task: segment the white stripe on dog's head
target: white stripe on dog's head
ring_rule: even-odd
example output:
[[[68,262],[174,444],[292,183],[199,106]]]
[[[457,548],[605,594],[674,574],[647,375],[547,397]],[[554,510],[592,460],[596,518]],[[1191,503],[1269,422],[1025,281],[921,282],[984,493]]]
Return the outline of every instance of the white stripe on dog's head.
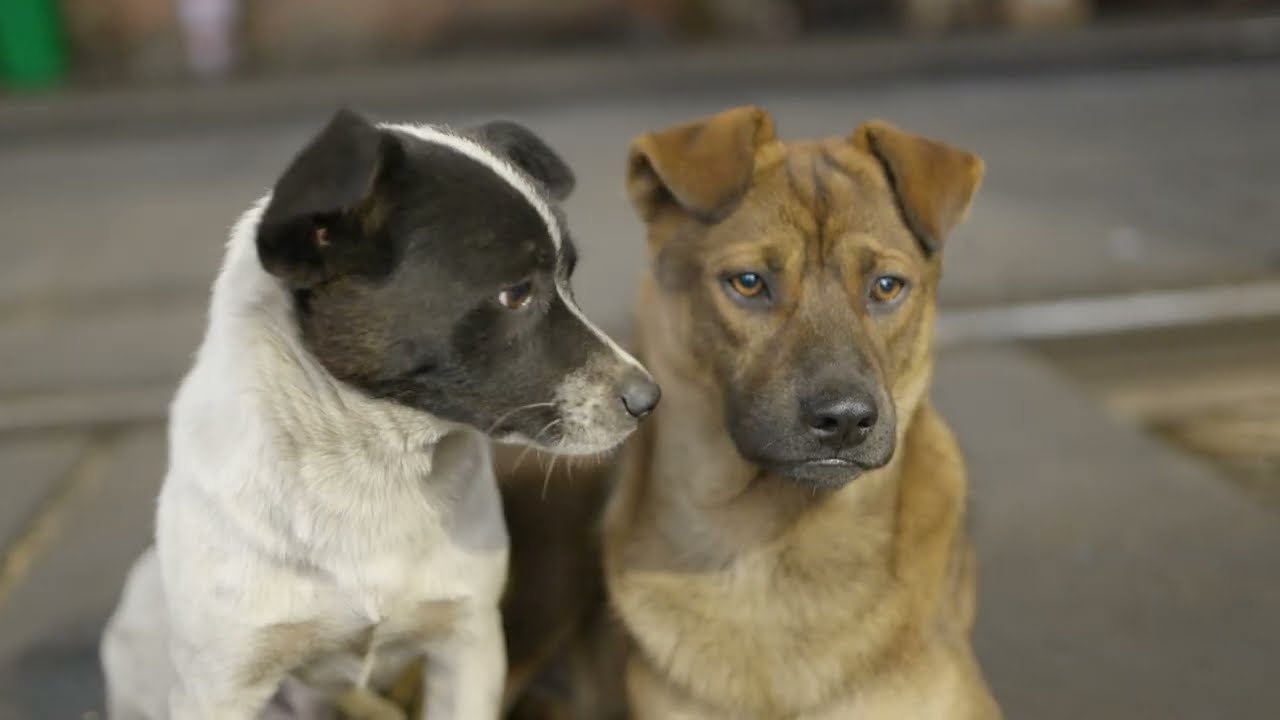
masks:
[[[406,133],[427,142],[444,146],[488,168],[519,193],[537,213],[544,223],[554,248],[558,254],[563,244],[560,223],[543,195],[525,175],[511,163],[476,141],[436,126],[412,124],[379,124],[384,129]],[[556,292],[572,314],[624,361],[638,369],[644,370],[637,360],[587,318],[567,291],[562,278],[556,280]]]
[[[408,124],[380,124],[381,128],[410,134],[426,142],[445,146],[487,167],[522,195],[544,222],[554,247],[559,252],[563,242],[558,221],[543,195],[519,169],[478,142],[435,126]]]

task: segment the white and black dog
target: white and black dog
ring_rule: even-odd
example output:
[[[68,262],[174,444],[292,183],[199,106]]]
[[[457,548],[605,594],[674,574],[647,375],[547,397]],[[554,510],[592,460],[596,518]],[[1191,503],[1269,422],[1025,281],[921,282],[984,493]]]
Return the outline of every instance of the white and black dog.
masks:
[[[426,658],[425,713],[433,720],[488,720],[498,715],[505,668],[498,604],[507,572],[508,539],[490,457],[490,439],[523,442],[565,454],[601,453],[622,441],[658,402],[659,390],[645,370],[581,314],[568,288],[576,253],[556,204],[572,190],[574,176],[562,160],[528,129],[506,121],[457,132],[434,126],[376,125],[345,109],[293,160],[270,194],[235,225],[213,294],[206,338],[171,407],[169,466],[157,513],[157,543],[133,568],[101,647],[111,718],[257,718],[287,676],[327,691],[382,684],[417,658]]]

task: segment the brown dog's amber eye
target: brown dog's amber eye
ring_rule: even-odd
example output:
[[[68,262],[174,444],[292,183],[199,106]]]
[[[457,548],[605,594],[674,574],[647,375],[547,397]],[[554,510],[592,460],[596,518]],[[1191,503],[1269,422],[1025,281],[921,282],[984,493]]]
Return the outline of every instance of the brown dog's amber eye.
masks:
[[[883,304],[891,303],[900,297],[906,286],[905,281],[900,278],[886,275],[876,278],[872,285],[871,292],[871,297],[875,302]]]
[[[504,289],[499,293],[498,297],[499,303],[509,310],[518,310],[528,305],[532,298],[532,285],[530,281],[525,281]]]
[[[760,296],[766,292],[767,287],[763,277],[756,273],[750,272],[745,272],[728,278],[728,285],[739,295],[746,298],[754,298]]]

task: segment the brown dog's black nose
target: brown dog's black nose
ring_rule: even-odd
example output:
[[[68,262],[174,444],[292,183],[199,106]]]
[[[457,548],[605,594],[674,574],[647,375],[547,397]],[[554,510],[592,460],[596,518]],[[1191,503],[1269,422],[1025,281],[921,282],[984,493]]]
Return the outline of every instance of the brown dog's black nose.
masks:
[[[860,390],[837,394],[826,393],[804,404],[804,417],[811,433],[825,444],[837,447],[850,447],[862,444],[878,421],[878,410],[875,400],[869,393]]]
[[[659,402],[661,395],[660,387],[645,374],[637,371],[623,381],[620,397],[628,413],[638,419],[644,418],[652,412]]]

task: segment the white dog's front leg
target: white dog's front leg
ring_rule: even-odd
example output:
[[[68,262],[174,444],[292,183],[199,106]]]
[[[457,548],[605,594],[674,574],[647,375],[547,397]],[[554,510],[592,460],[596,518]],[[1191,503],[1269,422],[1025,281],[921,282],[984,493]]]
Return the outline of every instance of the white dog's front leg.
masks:
[[[256,720],[268,705],[275,690],[275,686],[264,684],[212,692],[210,688],[191,688],[181,684],[173,690],[170,706],[171,710],[170,717],[174,720]]]
[[[428,645],[426,651],[424,716],[433,720],[494,720],[499,716],[506,671],[506,661],[500,612],[495,608],[489,608],[466,617],[446,636]]]
[[[258,720],[291,670],[299,665],[302,657],[298,650],[304,643],[281,643],[286,634],[278,629],[306,628],[305,623],[294,626],[278,626],[269,630],[229,632],[219,639],[204,635],[197,641],[187,637],[175,638],[173,653],[177,681],[170,695],[170,719],[175,720]]]
[[[219,682],[211,683],[181,681],[173,690],[170,700],[170,719],[175,720],[258,720],[285,676],[281,674],[270,678],[264,677],[251,684],[231,685]]]

